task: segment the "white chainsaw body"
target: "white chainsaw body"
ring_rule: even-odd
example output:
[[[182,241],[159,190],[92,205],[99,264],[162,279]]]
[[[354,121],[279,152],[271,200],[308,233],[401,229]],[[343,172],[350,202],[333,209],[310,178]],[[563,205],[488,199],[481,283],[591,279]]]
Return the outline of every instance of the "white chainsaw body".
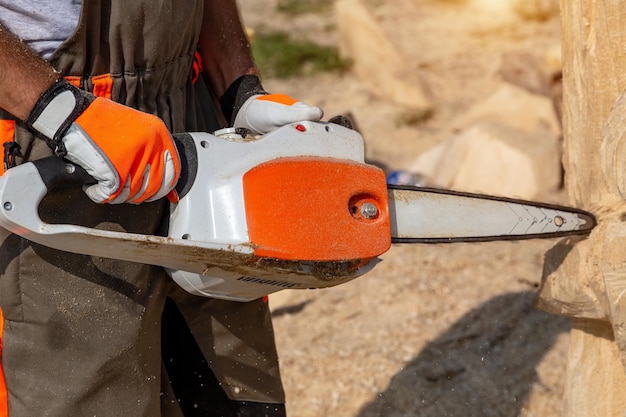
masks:
[[[171,209],[168,237],[115,232],[73,225],[43,223],[36,210],[48,190],[37,169],[30,162],[8,170],[0,179],[0,226],[35,242],[69,252],[126,260],[163,266],[181,287],[193,294],[242,301],[251,300],[285,288],[317,288],[333,286],[360,276],[376,265],[376,257],[388,249],[390,242],[385,183],[382,171],[365,164],[363,140],[357,132],[334,124],[304,122],[285,126],[265,136],[243,138],[230,130],[191,134],[199,163],[191,187]],[[341,175],[375,176],[376,190],[361,189],[359,178],[352,179],[354,185],[333,195],[331,186],[329,192],[316,186],[309,188],[306,183],[315,181],[318,164],[328,172],[320,174],[322,180],[340,182]],[[361,234],[383,242],[365,245],[365,249],[357,253],[351,250],[350,235],[333,229],[336,222],[351,222],[364,229]],[[295,224],[296,229],[286,226],[293,239],[284,236],[274,244],[271,228],[263,228],[263,216],[289,216],[293,210],[298,216],[284,221]],[[375,219],[359,219],[349,205],[361,204],[350,200],[354,195],[376,200],[380,210]],[[268,193],[249,197],[250,188],[265,188]],[[334,208],[314,207],[327,201],[338,200]],[[389,236],[375,236],[368,230],[370,226]],[[253,177],[247,190],[243,180],[246,174]],[[304,227],[312,236],[295,236]],[[246,197],[256,201],[256,207],[247,207]],[[334,218],[337,207],[344,206],[339,219]],[[280,217],[275,217],[273,221],[277,228],[282,228]],[[259,229],[251,239],[250,224]],[[287,166],[282,182],[275,179],[282,175],[283,165]],[[288,193],[290,201],[278,201]],[[341,242],[336,248],[329,242]],[[275,186],[284,191],[274,192]],[[334,233],[342,234],[335,239]]]
[[[303,122],[284,127],[265,136],[243,138],[232,129],[224,129],[213,134],[192,134],[200,162],[197,171],[197,176],[189,192],[172,208],[168,237],[194,242],[216,242],[228,246],[228,250],[254,256],[254,243],[250,239],[242,178],[253,168],[269,161],[279,161],[284,158],[307,158],[311,157],[353,162],[364,164],[364,146],[362,138],[357,132],[334,124]],[[309,282],[305,283],[258,274],[242,275],[240,271],[232,271],[227,268],[209,266],[200,274],[180,269],[168,271],[174,280],[189,292],[200,295],[239,300],[255,298],[278,290],[290,288],[314,288],[330,286],[355,278],[370,270],[376,262],[373,255],[366,263],[357,267],[346,266],[338,276],[322,279],[313,276]],[[323,267],[312,263],[313,259],[298,259],[300,274],[305,275],[312,269]],[[317,190],[299,188],[294,190],[304,202]],[[281,180],[290,187],[296,187],[288,176]],[[350,262],[355,260],[334,258],[326,262]],[[323,222],[317,225],[320,229],[328,228],[328,224]],[[348,213],[348,199],[344,211]],[[301,205],[294,204],[294,211]],[[298,202],[290,201],[284,204],[291,204]]]

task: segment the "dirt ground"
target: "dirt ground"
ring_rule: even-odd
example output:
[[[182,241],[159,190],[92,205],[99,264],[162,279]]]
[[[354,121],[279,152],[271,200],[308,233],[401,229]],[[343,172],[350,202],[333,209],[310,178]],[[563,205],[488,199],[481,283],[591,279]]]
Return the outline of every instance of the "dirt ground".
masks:
[[[569,320],[535,310],[533,304],[542,273],[543,256],[556,242],[552,240],[473,244],[394,246],[371,273],[349,283],[328,290],[279,292],[270,297],[287,399],[288,414],[293,417],[508,416],[560,416],[568,341]],[[417,126],[399,123],[405,109],[373,94],[352,74],[324,74],[305,79],[265,80],[267,90],[290,94],[306,102],[323,107],[328,117],[345,112],[352,114],[365,139],[368,159],[392,168],[405,168],[422,152],[450,135],[449,121],[492,92],[501,80],[499,73],[503,54],[524,52],[536,57],[549,56],[559,45],[559,16],[542,21],[517,17],[498,18],[463,1],[438,0],[365,1],[403,54],[425,81],[433,97],[434,117]],[[255,30],[281,29],[329,46],[336,42],[336,24],[332,11],[295,17],[276,13],[276,0],[240,0],[246,25]],[[567,198],[558,190],[545,190],[545,201],[565,203]]]

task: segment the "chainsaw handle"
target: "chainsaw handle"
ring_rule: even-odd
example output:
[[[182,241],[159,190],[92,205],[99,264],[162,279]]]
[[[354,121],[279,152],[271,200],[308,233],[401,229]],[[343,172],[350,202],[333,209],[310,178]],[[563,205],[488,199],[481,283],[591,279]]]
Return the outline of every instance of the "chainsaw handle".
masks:
[[[74,164],[56,156],[48,157],[32,161],[40,176],[42,181],[48,190],[58,187],[74,185],[89,185],[97,182],[85,169],[78,165]]]
[[[39,174],[45,186],[49,190],[62,186],[81,185],[89,185],[98,183],[85,169],[78,165],[55,156],[52,156],[32,161]],[[186,194],[195,180],[198,164],[197,150],[190,135],[186,133],[172,135],[180,157],[181,163],[181,172],[179,180],[175,188],[178,194],[181,198]]]

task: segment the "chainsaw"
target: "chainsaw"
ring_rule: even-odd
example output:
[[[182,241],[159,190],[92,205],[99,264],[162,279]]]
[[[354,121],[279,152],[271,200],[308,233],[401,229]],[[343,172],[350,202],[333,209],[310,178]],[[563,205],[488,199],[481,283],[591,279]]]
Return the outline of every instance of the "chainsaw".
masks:
[[[587,233],[597,224],[593,215],[578,209],[506,198],[416,186],[388,185],[382,169],[364,162],[364,140],[357,131],[332,122],[301,122],[287,125],[265,135],[251,136],[231,128],[210,133],[187,133],[174,136],[184,168],[176,188],[181,199],[170,208],[168,237],[100,230],[68,224],[48,224],[40,219],[36,209],[47,192],[58,184],[93,182],[81,168],[56,157],[29,162],[10,169],[0,179],[0,226],[37,243],[69,252],[163,266],[178,285],[193,294],[238,301],[249,301],[283,289],[305,289],[331,287],[349,281],[370,271],[394,243],[441,243],[548,238]]]

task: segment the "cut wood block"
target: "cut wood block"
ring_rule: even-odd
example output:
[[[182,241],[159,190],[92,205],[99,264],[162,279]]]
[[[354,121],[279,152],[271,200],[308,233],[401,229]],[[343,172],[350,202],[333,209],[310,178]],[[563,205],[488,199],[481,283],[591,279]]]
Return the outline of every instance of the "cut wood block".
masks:
[[[339,49],[342,56],[351,60],[353,64],[353,70],[366,86],[375,94],[380,97],[411,108],[425,111],[432,108],[432,103],[423,86],[423,82],[418,73],[401,55],[394,44],[390,41],[384,30],[367,9],[359,0],[339,0],[335,5],[337,23],[338,41]]]
[[[557,189],[561,183],[560,150],[558,138],[546,130],[536,130],[529,133],[495,122],[482,122],[470,127],[417,157],[408,170],[426,176],[428,184],[450,189],[529,199],[535,198],[539,195]]]

